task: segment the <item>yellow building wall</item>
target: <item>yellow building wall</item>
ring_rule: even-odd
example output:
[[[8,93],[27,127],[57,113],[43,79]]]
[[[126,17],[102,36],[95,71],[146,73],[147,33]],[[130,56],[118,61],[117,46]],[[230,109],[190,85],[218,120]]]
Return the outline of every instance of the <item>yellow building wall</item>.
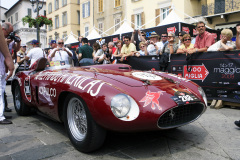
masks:
[[[46,9],[47,7],[46,13],[47,11],[47,16],[48,18],[52,18],[53,22],[53,26],[51,31],[50,32],[48,28],[47,31],[47,38],[49,42],[49,37],[52,36],[52,39],[55,39],[55,32],[59,33],[59,38],[61,38],[63,37],[63,33],[66,32],[68,36],[72,30],[73,34],[77,35],[79,30],[80,30],[80,26],[78,23],[78,17],[77,10],[80,10],[78,3],[77,5],[77,0],[69,0],[67,1],[67,5],[63,6],[62,5],[62,0],[59,0],[59,9],[55,10],[54,5],[54,1],[56,0],[47,0]],[[65,12],[67,12],[67,25],[63,26],[62,23],[62,14]],[[59,15],[59,28],[55,29],[55,16]],[[49,3],[52,3],[52,13],[49,14],[48,7]]]
[[[88,25],[89,27],[89,35],[93,27],[93,20],[94,14],[93,10],[94,10],[93,8],[94,4],[94,0],[80,0],[80,34],[83,36],[85,36],[85,26]],[[87,1],[90,1],[90,16],[85,18],[83,18],[82,9],[83,2],[84,3],[89,2]],[[96,3],[96,0],[95,1]]]

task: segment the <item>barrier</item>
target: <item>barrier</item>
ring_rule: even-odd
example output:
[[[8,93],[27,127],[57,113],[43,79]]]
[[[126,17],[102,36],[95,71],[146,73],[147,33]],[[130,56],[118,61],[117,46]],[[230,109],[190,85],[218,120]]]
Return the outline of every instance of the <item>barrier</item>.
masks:
[[[199,85],[203,88],[207,96],[208,100],[213,100],[213,99],[231,102],[236,103],[240,103],[240,50],[236,51],[222,52],[211,52],[197,53],[192,55],[190,60],[186,61],[186,55],[182,54],[175,54],[171,55],[171,61],[168,66],[167,72],[176,74],[180,76],[184,77],[193,81]],[[128,64],[132,66],[133,69],[142,70],[150,70],[154,68],[159,71],[159,56],[143,56],[141,57],[130,57],[128,60]],[[188,68],[186,67],[188,63]]]

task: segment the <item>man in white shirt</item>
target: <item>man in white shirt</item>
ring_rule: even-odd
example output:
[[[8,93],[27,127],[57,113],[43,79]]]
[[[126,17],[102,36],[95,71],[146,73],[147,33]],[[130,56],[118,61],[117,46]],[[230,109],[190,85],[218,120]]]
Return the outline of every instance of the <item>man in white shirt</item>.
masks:
[[[33,47],[28,53],[26,57],[25,56],[25,60],[29,60],[29,59],[31,60],[30,67],[35,63],[33,62],[36,62],[39,58],[44,57],[45,57],[44,51],[39,47],[39,42],[36,40],[32,40],[32,43],[31,43]]]
[[[159,39],[159,37],[157,33],[156,32],[152,32],[150,38],[149,36],[150,40],[149,42],[148,40],[148,45],[147,49],[148,55],[159,55],[160,51],[160,44],[162,44],[158,41]]]
[[[57,48],[55,48],[50,52],[50,56],[54,62],[59,61],[61,65],[69,64],[69,57],[72,57],[73,55],[71,51],[69,49],[64,47],[64,43],[63,39],[59,39],[58,41]]]

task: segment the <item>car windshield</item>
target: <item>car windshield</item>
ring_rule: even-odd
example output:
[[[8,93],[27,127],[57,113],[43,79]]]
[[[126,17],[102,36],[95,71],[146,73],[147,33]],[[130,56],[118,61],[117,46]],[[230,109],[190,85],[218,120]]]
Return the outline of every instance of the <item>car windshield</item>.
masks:
[[[63,65],[61,66],[56,66],[46,67],[45,70],[52,70],[59,69],[70,68],[72,66],[70,65]]]

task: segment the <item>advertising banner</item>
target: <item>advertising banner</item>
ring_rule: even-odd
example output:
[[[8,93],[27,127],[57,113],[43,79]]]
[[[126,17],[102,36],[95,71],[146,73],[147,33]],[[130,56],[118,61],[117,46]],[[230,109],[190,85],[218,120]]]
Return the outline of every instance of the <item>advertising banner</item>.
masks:
[[[228,52],[210,52],[200,53],[194,54],[186,60],[187,56],[183,54],[179,55],[175,54],[171,55],[171,61],[168,66],[167,72],[176,74],[183,77],[191,80],[201,86],[204,90],[209,100],[214,99],[228,101],[238,103],[240,103],[240,51],[232,51]],[[133,69],[144,70],[149,70],[153,69],[159,70],[159,56],[144,56],[142,57],[133,57],[129,58],[129,65],[131,65]]]

